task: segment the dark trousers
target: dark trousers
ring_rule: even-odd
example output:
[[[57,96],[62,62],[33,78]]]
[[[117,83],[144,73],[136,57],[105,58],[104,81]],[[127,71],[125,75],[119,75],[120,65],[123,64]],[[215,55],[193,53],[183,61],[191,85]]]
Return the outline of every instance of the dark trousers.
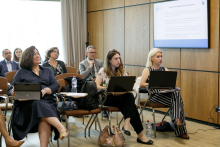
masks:
[[[124,119],[131,118],[130,121],[130,122],[137,134],[138,134],[143,131],[143,127],[141,121],[140,116],[137,109],[135,104],[135,100],[133,94],[131,93],[127,93],[120,96],[118,96],[108,95],[105,103],[103,104],[106,106],[111,106],[119,108],[124,117]]]

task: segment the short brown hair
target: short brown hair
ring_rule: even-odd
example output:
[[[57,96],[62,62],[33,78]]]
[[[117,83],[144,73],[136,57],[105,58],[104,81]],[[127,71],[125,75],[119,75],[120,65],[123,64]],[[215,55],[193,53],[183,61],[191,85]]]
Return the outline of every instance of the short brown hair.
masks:
[[[58,47],[52,47],[46,51],[45,59],[47,62],[50,58],[50,53],[54,51],[54,49],[57,49],[58,51],[58,58],[59,56],[59,51]]]
[[[36,46],[32,46],[24,50],[24,52],[22,54],[20,61],[20,67],[26,69],[31,69],[33,65],[34,50],[36,49],[38,52],[39,54],[39,51],[34,47]]]

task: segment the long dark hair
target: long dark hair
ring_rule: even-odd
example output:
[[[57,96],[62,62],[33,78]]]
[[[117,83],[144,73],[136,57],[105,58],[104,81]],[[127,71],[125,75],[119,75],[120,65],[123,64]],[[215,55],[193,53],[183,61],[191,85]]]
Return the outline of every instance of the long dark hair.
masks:
[[[34,47],[36,46],[32,46],[24,50],[24,52],[23,52],[21,57],[20,60],[20,66],[21,68],[30,69],[32,68],[33,64],[34,50],[36,49],[38,51],[39,55],[40,55],[39,51]]]
[[[119,67],[116,67],[115,71],[115,75],[113,75],[111,65],[112,64],[108,61],[112,59],[112,58],[115,54],[119,54],[120,56],[120,51],[119,53],[116,49],[112,49],[114,50],[108,52],[105,59],[104,66],[105,71],[107,76],[109,77],[112,76],[123,76],[125,72],[121,58],[120,59],[120,63]]]
[[[16,53],[15,55],[16,50],[20,49],[22,53],[22,50],[20,48],[16,48],[13,53],[13,60],[17,62],[19,62],[19,60],[16,55]]]

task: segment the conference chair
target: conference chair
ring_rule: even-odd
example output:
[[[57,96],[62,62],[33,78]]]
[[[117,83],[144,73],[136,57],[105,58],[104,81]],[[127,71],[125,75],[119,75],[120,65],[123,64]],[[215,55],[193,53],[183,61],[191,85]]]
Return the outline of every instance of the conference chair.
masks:
[[[67,73],[76,73],[76,71],[75,67],[68,67],[67,65],[66,70],[67,68]]]
[[[97,120],[99,126],[100,132],[100,134],[102,130],[101,127],[100,122],[99,124],[98,114],[101,113],[101,109],[97,108],[97,109],[90,110],[92,111],[82,109],[67,111],[63,111],[61,106],[60,113],[61,114],[62,114],[66,116],[66,127],[69,132],[68,137],[68,147],[70,147],[70,137],[69,120],[69,116],[74,116],[87,115],[91,115],[91,116],[85,128],[84,133],[85,138],[86,136],[86,131],[89,125],[89,133],[88,133],[90,137],[90,131],[91,127],[95,120]],[[60,88],[59,88],[58,92],[59,94],[62,88],[63,85],[64,87],[67,83],[67,81],[63,79],[59,79],[58,82],[60,84]],[[61,95],[63,103],[64,106],[65,101],[65,97]],[[92,119],[92,123],[91,121]]]
[[[6,78],[2,77],[0,77],[0,84],[1,82],[0,87],[1,91],[0,92],[0,102],[1,100],[0,105],[0,110],[1,108],[2,112],[4,112],[3,114],[6,118],[7,112],[7,110],[12,110],[12,108],[13,104],[11,103],[9,103],[9,98],[7,94],[6,95],[8,87],[8,82]],[[2,135],[0,135],[0,145],[2,144],[1,141],[2,139]],[[9,127],[9,122],[8,124],[8,129]]]
[[[13,71],[5,73],[5,76],[9,83],[11,84],[15,75],[17,72],[18,71]]]
[[[140,116],[142,114],[143,117],[142,111],[143,113],[143,111],[145,107],[149,107],[152,108],[153,114],[153,119],[154,131],[154,135],[152,135],[152,137],[156,137],[156,129],[155,114],[155,108],[169,108],[169,109],[166,113],[162,120],[163,121],[169,112],[170,111],[170,107],[159,103],[153,103],[149,101],[150,97],[151,97],[151,93],[149,93],[149,91],[145,88],[139,88],[139,94],[142,93],[148,93],[149,97],[148,100],[142,99],[141,100],[140,105],[142,108],[140,112]],[[143,121],[143,118],[142,119]]]
[[[84,79],[85,78],[81,75],[74,73],[65,73],[63,74],[57,75],[56,78],[57,80],[62,79],[67,77],[74,76]]]

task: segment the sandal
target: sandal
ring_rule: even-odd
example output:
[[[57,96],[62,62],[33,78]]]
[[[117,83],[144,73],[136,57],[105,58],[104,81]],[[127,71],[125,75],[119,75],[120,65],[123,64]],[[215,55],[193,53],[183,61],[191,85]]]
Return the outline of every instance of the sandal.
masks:
[[[60,133],[60,140],[63,140],[69,133],[66,129],[66,132],[64,132]]]

